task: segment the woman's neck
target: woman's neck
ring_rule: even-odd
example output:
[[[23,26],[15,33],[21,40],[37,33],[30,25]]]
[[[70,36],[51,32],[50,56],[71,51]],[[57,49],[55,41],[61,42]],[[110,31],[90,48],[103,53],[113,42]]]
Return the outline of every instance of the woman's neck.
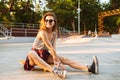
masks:
[[[47,29],[48,34],[49,33],[52,33],[52,29]]]

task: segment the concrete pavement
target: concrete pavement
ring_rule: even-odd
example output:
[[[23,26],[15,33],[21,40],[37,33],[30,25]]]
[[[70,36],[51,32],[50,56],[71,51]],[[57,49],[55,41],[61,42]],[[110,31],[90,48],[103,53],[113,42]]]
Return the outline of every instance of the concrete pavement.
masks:
[[[100,71],[98,75],[90,74],[87,72],[82,71],[70,68],[71,67],[66,66],[68,71],[68,75],[66,79],[65,80],[120,80],[120,35],[114,35],[110,38],[81,38],[77,37],[75,38],[62,40],[58,40],[57,45],[57,53],[61,56],[67,57],[80,63],[80,64],[87,65],[91,64],[92,60],[92,58],[95,54],[98,57],[99,61],[99,71]],[[33,70],[35,71],[24,71],[22,65],[18,64],[21,59],[25,59],[26,56],[28,51],[31,49],[32,43],[13,43],[11,44],[0,44],[0,80],[64,80],[51,74],[52,73],[46,72],[46,73],[41,70],[37,67]]]

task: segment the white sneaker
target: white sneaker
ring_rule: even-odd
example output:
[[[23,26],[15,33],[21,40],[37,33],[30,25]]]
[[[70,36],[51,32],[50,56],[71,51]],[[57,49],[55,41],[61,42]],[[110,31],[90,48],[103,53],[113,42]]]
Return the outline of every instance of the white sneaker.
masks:
[[[62,70],[54,69],[53,72],[53,74],[58,76],[62,78],[66,78],[67,74],[67,71],[66,70]]]

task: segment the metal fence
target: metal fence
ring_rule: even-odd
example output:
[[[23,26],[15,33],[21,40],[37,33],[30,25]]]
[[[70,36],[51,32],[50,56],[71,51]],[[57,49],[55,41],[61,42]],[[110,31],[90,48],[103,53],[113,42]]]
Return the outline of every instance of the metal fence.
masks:
[[[21,23],[7,22],[0,22],[0,24],[1,24],[9,30],[10,33],[11,31],[11,36],[23,36],[27,37],[32,36],[36,36],[37,33],[39,28],[39,24],[35,24],[25,23]],[[73,33],[73,32],[64,28],[60,26],[58,28],[58,34],[62,35],[61,34],[63,35],[65,34],[69,34]]]
[[[39,24],[35,24],[27,23],[21,23],[9,22],[0,22],[1,24],[5,26],[5,27],[9,29],[12,28],[24,28],[37,29],[39,28]]]
[[[24,28],[12,28],[10,29],[11,33],[12,36],[23,37],[35,37],[37,35],[38,31],[38,29],[34,29]]]
[[[0,36],[3,37],[3,36],[7,37],[11,36],[11,34],[10,30],[9,30],[1,24],[0,25],[0,34],[1,32]],[[3,34],[3,35],[2,36],[2,34]]]

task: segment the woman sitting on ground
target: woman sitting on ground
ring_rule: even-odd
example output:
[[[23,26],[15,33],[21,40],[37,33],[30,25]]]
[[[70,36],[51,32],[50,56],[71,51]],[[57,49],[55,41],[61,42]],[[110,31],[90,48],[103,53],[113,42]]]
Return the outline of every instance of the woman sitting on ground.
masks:
[[[24,69],[27,70],[33,70],[34,66],[38,66],[54,74],[55,75],[59,76],[60,77],[65,78],[66,76],[67,71],[66,70],[64,65],[68,65],[73,68],[86,71],[96,74],[98,73],[98,63],[96,55],[93,60],[93,62],[91,66],[85,66],[78,63],[74,61],[64,57],[59,56],[56,52],[55,48],[56,48],[57,31],[57,20],[56,16],[53,12],[49,12],[45,14],[42,19],[40,25],[40,29],[35,39],[33,44],[32,49],[28,54],[24,65]],[[50,64],[54,64],[54,67],[51,67]]]

